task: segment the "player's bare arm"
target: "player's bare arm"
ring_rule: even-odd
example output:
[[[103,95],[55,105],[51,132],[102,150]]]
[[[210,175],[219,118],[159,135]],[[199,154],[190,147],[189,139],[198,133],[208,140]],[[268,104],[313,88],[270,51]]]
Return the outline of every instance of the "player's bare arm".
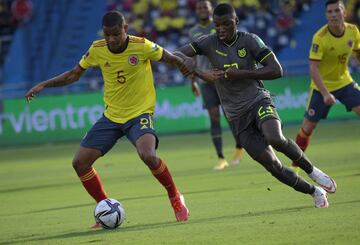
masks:
[[[355,50],[354,53],[354,55],[358,63],[360,64],[360,50]]]
[[[209,83],[212,83],[216,81],[225,76],[225,71],[217,69],[213,69],[202,71],[196,68],[194,74],[201,79]]]
[[[194,75],[207,82],[211,83],[218,79],[224,75],[224,71],[214,70],[202,71],[198,69],[195,69],[194,71]],[[188,44],[184,46],[175,51],[174,54],[182,58],[188,57],[192,57],[196,56],[196,54],[195,49],[190,45],[192,44]]]
[[[199,89],[199,84],[197,82],[195,73],[194,75],[193,73],[190,77],[191,81],[191,85],[192,91],[195,96],[200,96],[201,94],[200,87]],[[197,65],[195,57],[192,57],[194,61],[195,67],[197,67]]]
[[[84,69],[79,66],[81,65],[76,65],[73,69],[65,72],[59,75],[48,80],[42,82],[31,88],[25,95],[26,100],[29,102],[34,98],[36,94],[40,93],[44,88],[49,87],[55,87],[64,86],[75,82],[79,80],[82,75],[85,71]]]
[[[187,76],[193,73],[194,67],[194,62],[192,58],[188,57],[185,56],[181,57],[178,55],[171,53],[164,49],[162,57],[160,60],[160,61],[176,66],[183,74],[183,75]]]
[[[255,70],[245,70],[239,69],[232,67],[228,68],[225,72],[227,77],[231,79],[251,79],[266,80],[270,80],[282,77],[283,73],[282,67],[276,57],[273,53],[271,53],[260,63],[264,66],[263,67]]]
[[[324,83],[321,77],[319,69],[320,61],[316,60],[310,60],[310,73],[311,77],[322,95],[324,100],[324,103],[327,105],[331,105],[335,103],[336,101],[335,97],[329,92]]]

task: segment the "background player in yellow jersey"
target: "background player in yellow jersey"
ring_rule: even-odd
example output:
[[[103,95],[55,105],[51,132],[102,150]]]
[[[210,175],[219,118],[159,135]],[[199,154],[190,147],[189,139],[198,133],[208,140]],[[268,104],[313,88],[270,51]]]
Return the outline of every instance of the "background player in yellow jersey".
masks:
[[[348,63],[351,54],[355,55],[356,59],[360,62],[360,35],[357,26],[345,22],[345,9],[343,1],[330,0],[325,3],[326,9],[326,17],[329,22],[314,34],[310,53],[310,61],[311,89],[308,100],[308,105],[304,116],[304,120],[296,138],[296,142],[304,152],[309,144],[310,137],[320,119],[325,119],[331,107],[335,103],[337,98],[346,107],[347,111],[353,111],[360,116],[360,89],[358,84],[354,82],[349,72]],[[296,168],[296,163],[292,165]]]
[[[108,197],[104,190],[98,174],[92,166],[97,159],[107,153],[115,144],[119,138],[126,136],[136,148],[139,156],[166,190],[175,214],[177,221],[184,221],[188,219],[189,212],[185,204],[183,197],[177,189],[166,165],[156,154],[158,139],[154,130],[152,118],[156,98],[150,60],[160,61],[177,66],[184,75],[189,75],[192,71],[194,64],[191,58],[183,59],[176,56],[154,43],[144,38],[127,35],[128,26],[122,14],[116,11],[110,11],[103,16],[102,23],[105,39],[94,42],[78,64],[72,69],[60,75],[40,83],[29,90],[25,96],[28,101],[32,100],[37,93],[48,87],[54,87],[67,85],[79,80],[87,68],[96,66],[100,68],[104,79],[104,96],[105,110],[103,115],[93,126],[83,139],[80,147],[76,153],[72,164],[83,185],[89,194],[98,202]],[[93,228],[99,226],[95,224]]]

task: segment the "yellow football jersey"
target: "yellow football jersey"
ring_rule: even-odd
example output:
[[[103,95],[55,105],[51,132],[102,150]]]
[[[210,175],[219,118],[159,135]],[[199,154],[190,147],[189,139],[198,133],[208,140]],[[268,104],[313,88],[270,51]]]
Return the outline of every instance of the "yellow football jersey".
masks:
[[[111,53],[107,46],[105,39],[94,41],[86,54],[82,58],[78,64],[85,69],[96,66],[100,68],[104,79],[104,90],[105,116],[111,120],[118,123],[124,123],[144,113],[153,113],[155,105],[156,97],[151,64],[151,60],[160,60],[163,52],[163,48],[156,44],[146,39],[129,35],[127,48],[121,53]]]
[[[353,81],[348,68],[348,61],[353,51],[360,49],[360,35],[357,26],[345,22],[345,33],[341,36],[334,36],[329,30],[328,25],[326,25],[316,32],[313,38],[309,56],[310,60],[316,60],[320,61],[319,69],[321,77],[326,87],[329,91],[334,91],[347,85]],[[311,88],[318,90],[313,80],[311,82]]]

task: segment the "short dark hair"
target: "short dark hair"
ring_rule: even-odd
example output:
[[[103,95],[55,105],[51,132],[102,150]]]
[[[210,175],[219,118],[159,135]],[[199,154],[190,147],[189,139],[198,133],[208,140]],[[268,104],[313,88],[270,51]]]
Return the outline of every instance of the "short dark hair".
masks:
[[[232,15],[236,15],[234,7],[231,5],[226,3],[222,3],[222,4],[217,5],[214,10],[213,15],[220,16],[229,14]]]
[[[125,23],[125,19],[122,13],[118,11],[109,11],[103,16],[102,21],[102,25],[108,27],[112,27],[118,25],[122,25]]]
[[[325,8],[326,7],[330,4],[334,4],[340,2],[344,7],[344,2],[341,0],[327,0],[325,4]]]

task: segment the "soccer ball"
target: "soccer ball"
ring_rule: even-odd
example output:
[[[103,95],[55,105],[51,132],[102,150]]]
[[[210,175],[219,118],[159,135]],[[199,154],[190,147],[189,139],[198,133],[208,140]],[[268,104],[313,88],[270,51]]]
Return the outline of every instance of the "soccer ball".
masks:
[[[94,212],[95,221],[100,224],[103,228],[108,229],[114,229],[121,225],[123,222],[125,218],[125,211],[120,202],[116,200],[111,198],[107,198],[99,202],[96,206]]]

